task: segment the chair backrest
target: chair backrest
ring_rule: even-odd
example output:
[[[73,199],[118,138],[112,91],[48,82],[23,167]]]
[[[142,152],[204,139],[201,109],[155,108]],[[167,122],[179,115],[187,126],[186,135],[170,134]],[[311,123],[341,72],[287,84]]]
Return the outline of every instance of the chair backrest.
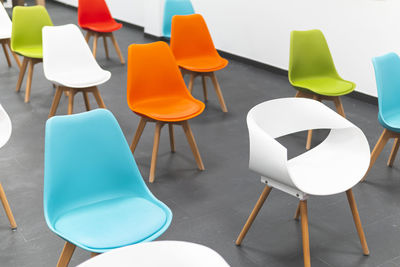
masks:
[[[194,14],[195,12],[192,4],[190,0],[166,0],[165,3],[164,7],[163,26],[163,34],[166,38],[171,36],[171,27],[172,19],[174,15],[185,15]]]
[[[150,99],[166,97],[192,97],[188,91],[180,71],[168,45],[164,42],[153,42],[155,43],[143,44],[133,44],[129,46],[128,51],[127,96],[128,104],[132,109],[136,102],[145,101]]]
[[[78,3],[78,23],[81,27],[87,24],[114,20],[109,9],[105,0],[79,0]]]
[[[4,146],[7,143],[10,138],[12,130],[12,124],[10,119],[7,113],[1,104],[0,105],[0,148]]]
[[[47,26],[43,28],[43,61],[44,73],[47,79],[52,80],[53,74],[62,73],[81,68],[97,70],[101,69],[94,57],[80,30],[76,25],[68,24],[69,25],[57,26]]]
[[[44,194],[44,211],[46,220],[49,226],[53,224],[54,220],[61,214],[75,208],[105,200],[129,196],[137,196],[149,199],[153,197],[144,182],[133,157],[128,144],[116,120],[110,111],[103,109],[97,109],[84,113],[65,116],[55,116],[48,120],[46,124],[45,147]]]
[[[317,101],[301,98],[283,98],[265,102],[255,106],[249,112],[247,116],[247,121],[250,139],[250,156],[249,167],[263,176],[273,179],[291,187],[296,187],[296,182],[292,180],[287,167],[287,149],[277,141],[275,139],[279,137],[310,129],[338,129],[354,127],[351,123],[326,106]]]
[[[38,6],[25,7],[17,6],[13,9],[12,24],[11,47],[12,50],[18,50],[18,48],[28,46],[42,46],[42,28],[45,26],[52,26],[53,24],[47,11],[43,6],[37,5]]]
[[[12,23],[3,5],[0,5],[0,38],[10,38],[11,36]]]
[[[323,33],[319,30],[311,30],[307,31],[291,31],[290,50],[289,69],[288,73],[289,81],[292,82],[298,79],[302,79],[310,77],[321,76],[339,77],[336,70],[329,48]]]
[[[184,15],[186,16],[177,15],[173,17],[172,22],[171,37],[170,46],[173,53],[177,60],[186,58],[206,56],[214,56],[218,55],[213,42],[205,21],[203,17],[199,14],[195,14],[191,15]]]
[[[378,99],[379,110],[379,114],[384,120],[385,115],[395,110],[399,110],[400,92],[400,59],[398,55],[394,53],[388,53],[388,54],[378,57],[373,58],[372,60],[374,68],[377,87]]]

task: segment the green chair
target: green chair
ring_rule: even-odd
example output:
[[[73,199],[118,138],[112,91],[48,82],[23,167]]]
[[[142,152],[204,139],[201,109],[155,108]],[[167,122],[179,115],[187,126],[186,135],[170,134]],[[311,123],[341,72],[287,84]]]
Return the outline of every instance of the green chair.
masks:
[[[313,99],[318,101],[327,100],[333,101],[339,114],[345,117],[344,110],[339,96],[348,94],[352,92],[356,86],[353,82],[347,81],[342,79],[337,72],[327,43],[323,33],[319,30],[311,30],[307,31],[291,31],[290,56],[288,77],[290,82],[298,91],[295,97],[304,97]],[[312,130],[308,130],[308,134],[306,148],[311,149]]]
[[[35,64],[42,62],[43,55],[42,50],[42,28],[45,26],[54,26],[47,11],[43,6],[22,7],[18,6],[13,9],[11,43],[11,50],[20,55],[23,56],[23,62],[21,67],[18,81],[16,87],[16,91],[19,91],[27,68],[28,66],[28,75],[25,96],[25,102],[29,102],[33,71],[33,68]]]

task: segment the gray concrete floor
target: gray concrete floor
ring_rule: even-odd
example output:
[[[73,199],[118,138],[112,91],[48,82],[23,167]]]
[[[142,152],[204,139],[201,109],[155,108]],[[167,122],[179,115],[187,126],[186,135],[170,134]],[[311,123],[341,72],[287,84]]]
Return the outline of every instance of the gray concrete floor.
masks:
[[[183,240],[203,244],[217,251],[233,266],[272,266],[281,267],[302,266],[301,228],[299,223],[292,219],[298,200],[279,191],[273,191],[249,232],[241,247],[234,246],[235,240],[263,188],[258,175],[248,170],[248,136],[245,118],[249,109],[260,102],[276,98],[293,96],[295,92],[288,82],[287,78],[231,59],[228,67],[217,74],[229,109],[228,115],[221,113],[214,90],[209,90],[209,101],[203,114],[190,122],[206,168],[203,172],[198,171],[182,130],[176,129],[177,153],[169,153],[169,141],[166,129],[162,132],[155,183],[148,186],[150,190],[172,209],[174,216],[171,226],[160,239],[165,240]],[[0,266],[55,266],[64,241],[49,231],[44,220],[42,208],[44,129],[54,91],[51,85],[44,77],[41,63],[35,68],[30,104],[23,103],[24,89],[19,93],[14,92],[19,70],[15,66],[8,68],[1,54],[0,81],[1,90],[0,101],[9,113],[13,123],[13,134],[8,144],[0,150],[0,177],[19,227],[15,233],[10,230],[5,214],[0,211]],[[397,160],[393,168],[385,167],[390,150],[388,145],[369,174],[367,182],[355,187],[354,191],[371,253],[369,257],[363,256],[345,194],[323,197],[312,197],[309,201],[310,234],[312,265],[320,267],[335,266],[391,267],[400,265],[400,164]],[[98,62],[112,73],[112,79],[99,88],[107,106],[117,118],[129,143],[140,119],[130,111],[126,103],[126,67],[120,64],[115,52],[111,50],[111,60],[105,59],[102,42],[99,42]],[[382,130],[377,120],[377,106],[349,97],[343,97],[343,104],[349,119],[364,131],[373,148]],[[148,125],[134,155],[145,181],[148,177],[153,138],[154,125]],[[115,34],[126,58],[128,44],[151,42],[142,31],[130,26],[125,26]],[[77,23],[76,10],[49,1],[48,9],[55,25]],[[292,156],[304,152],[305,132],[282,138]],[[76,265],[90,257],[88,252],[77,248],[70,265]],[[202,100],[201,82],[196,80],[194,95]],[[327,132],[316,132],[313,141],[314,145],[322,141]],[[75,113],[84,111],[83,100],[77,96]],[[66,114],[66,99],[62,98],[58,114]]]

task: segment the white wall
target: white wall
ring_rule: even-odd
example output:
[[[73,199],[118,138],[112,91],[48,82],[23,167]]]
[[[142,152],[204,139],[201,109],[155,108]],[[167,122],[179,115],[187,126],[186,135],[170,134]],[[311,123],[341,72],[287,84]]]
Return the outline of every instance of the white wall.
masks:
[[[217,48],[227,52],[248,58],[280,68],[287,69],[289,58],[289,39],[291,30],[321,29],[324,33],[330,47],[338,71],[344,79],[351,80],[357,84],[356,90],[373,96],[377,95],[371,58],[391,51],[400,53],[400,0],[395,0],[191,0],[197,13],[202,14],[206,20]],[[147,33],[160,36],[161,30],[163,0],[107,0],[115,18],[123,17],[125,21],[144,26]],[[59,0],[64,2],[77,0]]]

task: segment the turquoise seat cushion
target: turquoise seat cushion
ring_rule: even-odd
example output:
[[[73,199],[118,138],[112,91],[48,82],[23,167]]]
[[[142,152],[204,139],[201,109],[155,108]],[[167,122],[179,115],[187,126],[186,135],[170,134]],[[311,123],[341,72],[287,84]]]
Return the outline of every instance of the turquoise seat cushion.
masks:
[[[380,113],[378,115],[378,120],[381,124],[383,127],[395,132],[399,132],[400,134],[400,110],[395,110],[395,112],[386,113],[384,117],[385,117],[385,120],[383,120]]]
[[[103,249],[105,250],[137,243],[151,236],[163,227],[167,220],[165,211],[157,205],[145,199],[136,197],[122,197],[103,201],[74,209],[64,214],[56,220],[54,226],[59,235],[67,240],[70,240],[77,245],[82,245],[89,248],[96,249]]]

